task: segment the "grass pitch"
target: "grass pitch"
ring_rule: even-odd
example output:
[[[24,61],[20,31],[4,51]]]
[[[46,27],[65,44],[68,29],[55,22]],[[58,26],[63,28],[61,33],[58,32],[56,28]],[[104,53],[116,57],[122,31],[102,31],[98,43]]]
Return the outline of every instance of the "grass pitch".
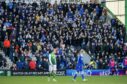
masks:
[[[39,76],[13,76],[9,77],[5,76],[0,76],[0,84],[127,84],[127,76],[90,76],[85,78],[89,80],[84,82],[83,82],[81,78],[82,77],[78,77],[76,81],[74,81],[76,82],[72,81],[72,77],[70,76],[58,76],[56,77],[57,81],[58,82],[53,82],[52,79],[49,83],[48,81],[48,77],[46,76],[41,76],[43,77]]]

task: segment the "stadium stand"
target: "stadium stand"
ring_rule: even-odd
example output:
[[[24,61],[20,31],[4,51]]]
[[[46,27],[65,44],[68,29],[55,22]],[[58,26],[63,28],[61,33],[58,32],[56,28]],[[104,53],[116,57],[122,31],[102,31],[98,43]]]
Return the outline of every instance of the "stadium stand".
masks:
[[[48,59],[47,59],[49,54],[52,50],[54,45],[58,46],[57,62],[57,66],[59,70],[66,69],[71,69],[75,68],[77,57],[76,55],[78,50],[82,48],[83,49],[91,56],[91,61],[95,63],[96,65],[97,66],[91,68],[94,69],[107,69],[109,66],[109,59],[114,58],[117,63],[117,68],[122,68],[122,64],[123,60],[127,55],[127,50],[125,46],[124,47],[125,37],[126,33],[125,26],[119,22],[116,18],[109,20],[106,8],[101,6],[101,4],[93,3],[83,3],[79,4],[71,3],[64,3],[56,4],[56,3],[53,5],[47,2],[42,2],[38,4],[36,2],[30,3],[17,2],[13,1],[13,2],[6,3],[3,1],[4,2],[0,2],[0,67],[6,67],[13,70],[30,70],[29,62],[32,60],[36,61],[36,70],[47,70],[48,68]]]

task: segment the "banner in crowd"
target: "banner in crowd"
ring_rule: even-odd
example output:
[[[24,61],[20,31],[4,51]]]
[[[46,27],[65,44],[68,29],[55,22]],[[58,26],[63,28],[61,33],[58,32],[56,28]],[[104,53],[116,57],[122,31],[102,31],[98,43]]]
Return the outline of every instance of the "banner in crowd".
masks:
[[[84,70],[85,75],[90,76],[96,75],[99,76],[106,76],[110,75],[110,70]],[[69,69],[71,70],[66,70],[66,75],[69,76],[73,76],[76,72],[76,70],[75,70]],[[125,75],[124,70],[117,70],[116,75]]]
[[[45,76],[49,74],[49,72],[47,71],[11,71],[11,75],[14,76]],[[59,76],[64,76],[65,75],[65,71],[64,70],[62,71],[57,71],[56,75]]]

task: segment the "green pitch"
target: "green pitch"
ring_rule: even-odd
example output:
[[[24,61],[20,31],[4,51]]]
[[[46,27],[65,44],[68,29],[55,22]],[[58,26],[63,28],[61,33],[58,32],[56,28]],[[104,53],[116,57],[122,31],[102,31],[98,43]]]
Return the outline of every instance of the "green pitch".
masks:
[[[77,82],[72,81],[72,77],[66,76],[58,76],[56,77],[57,81],[58,82],[53,82],[52,79],[49,83],[48,81],[48,77],[44,76],[40,77],[42,76],[14,76],[8,77],[4,76],[0,76],[0,84],[127,84],[127,76],[93,76],[87,77],[88,81],[83,82],[81,79],[81,78],[78,77],[76,81]]]

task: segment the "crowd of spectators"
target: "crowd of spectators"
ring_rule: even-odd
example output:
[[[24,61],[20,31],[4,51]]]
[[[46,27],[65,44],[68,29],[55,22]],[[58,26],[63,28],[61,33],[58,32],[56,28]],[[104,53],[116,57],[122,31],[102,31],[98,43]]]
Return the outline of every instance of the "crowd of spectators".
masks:
[[[31,4],[29,4],[18,2],[11,2],[7,3],[3,2],[0,2],[0,67],[9,67],[10,69],[17,70],[27,70],[31,69],[31,64],[33,64],[37,66],[33,67],[37,70],[47,70],[48,68],[48,56],[49,54],[52,50],[54,45],[58,45],[57,64],[57,68],[60,69],[74,69],[75,67],[76,62],[77,58],[77,53],[78,49],[84,49],[91,57],[92,61],[94,60],[97,69],[104,69],[108,68],[108,65],[109,59],[113,57],[117,63],[119,69],[122,62],[122,61],[127,54],[127,51],[123,50],[125,39],[126,32],[124,25],[120,23],[117,19],[114,18],[110,20],[108,18],[107,8],[101,6],[101,4],[91,3],[72,4],[67,3],[63,3],[51,5],[52,4],[45,2],[40,2],[42,3],[38,4],[35,2]],[[37,63],[34,64],[33,60]]]

